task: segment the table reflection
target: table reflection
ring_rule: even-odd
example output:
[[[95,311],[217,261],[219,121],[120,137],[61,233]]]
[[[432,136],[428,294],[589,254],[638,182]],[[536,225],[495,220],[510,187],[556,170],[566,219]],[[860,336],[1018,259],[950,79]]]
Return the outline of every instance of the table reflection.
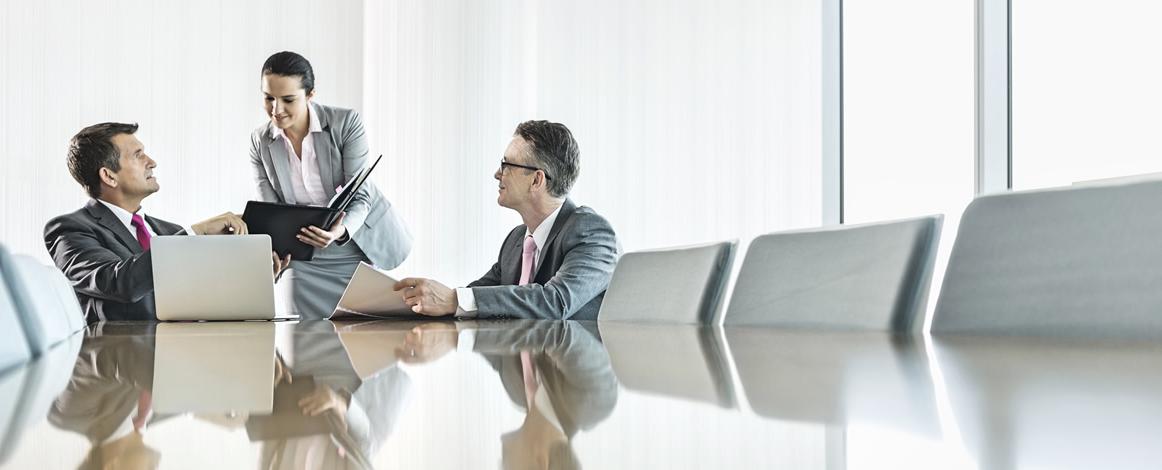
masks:
[[[403,356],[409,363],[423,363],[438,359],[454,349],[471,350],[485,359],[498,376],[508,399],[525,414],[519,427],[502,435],[502,469],[546,468],[581,468],[572,441],[579,431],[589,431],[610,415],[617,402],[618,384],[607,353],[594,331],[593,325],[574,322],[544,322],[523,320],[502,323],[473,323],[465,324],[431,323],[418,326],[407,336]]]
[[[934,389],[922,338],[881,333],[794,331],[766,329],[726,328],[725,333],[748,402],[755,412],[766,417],[788,420],[816,422],[825,424],[872,423],[910,433],[938,438],[941,434]]]
[[[726,351],[719,328],[682,325],[611,323],[601,323],[600,330],[605,347],[609,354],[618,379],[626,389],[664,396],[713,404],[725,408],[733,408],[736,403]]]
[[[520,320],[487,321],[260,322],[96,325],[30,365],[0,372],[0,466],[7,468],[205,468],[316,469],[421,468],[769,468],[1151,468],[1162,456],[1150,438],[1153,424],[1162,419],[1162,347],[1152,344],[1038,340],[1029,338],[939,337],[932,339],[873,333]]]
[[[1162,417],[1162,346],[1151,343],[1125,343],[1070,341],[1030,338],[938,337],[933,340],[934,356],[938,359],[953,416],[968,452],[976,456],[981,468],[995,469],[1036,468],[1082,469],[1087,468],[1157,468],[1162,460],[1162,449],[1156,443],[1155,430]]]

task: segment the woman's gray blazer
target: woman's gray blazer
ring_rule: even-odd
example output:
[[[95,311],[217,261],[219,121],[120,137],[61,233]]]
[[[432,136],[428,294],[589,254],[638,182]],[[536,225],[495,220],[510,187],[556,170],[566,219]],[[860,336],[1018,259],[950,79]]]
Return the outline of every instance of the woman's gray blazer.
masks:
[[[391,269],[402,263],[410,252],[412,238],[402,220],[393,210],[391,204],[368,179],[348,208],[344,223],[352,239],[374,265],[384,269]],[[356,111],[310,102],[310,111],[318,116],[322,132],[314,135],[314,146],[323,185],[328,197],[334,197],[336,187],[347,182],[368,162],[368,147],[361,119]],[[271,202],[295,203],[290,179],[291,173],[285,144],[276,140],[273,125],[269,122],[252,132],[250,156],[260,200]]]

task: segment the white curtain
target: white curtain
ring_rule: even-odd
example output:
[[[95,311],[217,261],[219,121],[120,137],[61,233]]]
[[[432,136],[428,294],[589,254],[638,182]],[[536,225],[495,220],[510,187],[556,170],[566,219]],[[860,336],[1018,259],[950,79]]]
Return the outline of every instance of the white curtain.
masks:
[[[580,143],[582,171],[571,195],[578,204],[589,205],[612,222],[625,251],[752,236],[786,228],[817,225],[821,222],[821,21],[818,3],[798,0],[705,2],[697,1],[421,1],[367,2],[365,25],[365,115],[374,148],[386,154],[384,170],[374,177],[407,218],[417,240],[413,254],[398,271],[462,284],[479,276],[495,261],[501,239],[520,221],[514,212],[496,206],[496,181],[491,177],[517,123],[528,119],[545,119],[566,124]]]
[[[304,54],[315,66],[319,100],[341,106],[360,107],[362,102],[363,21],[361,1],[221,1],[187,2],[53,0],[49,2],[0,2],[0,151],[6,168],[0,174],[0,240],[12,251],[31,254],[48,263],[42,228],[51,217],[79,209],[89,198],[69,174],[64,159],[69,138],[83,127],[103,121],[138,122],[146,152],[158,162],[156,173],[162,190],[143,203],[146,213],[174,222],[189,223],[229,210],[238,212],[256,195],[248,161],[249,133],[265,121],[258,79],[262,63],[273,52],[290,49]]]

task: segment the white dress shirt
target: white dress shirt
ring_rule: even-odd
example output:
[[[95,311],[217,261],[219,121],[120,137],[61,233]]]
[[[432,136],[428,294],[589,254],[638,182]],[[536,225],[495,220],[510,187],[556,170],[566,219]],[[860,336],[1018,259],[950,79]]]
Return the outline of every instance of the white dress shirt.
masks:
[[[98,198],[98,201],[107,207],[123,224],[134,238],[137,239],[137,228],[132,225],[132,217],[134,214],[120,207]],[[157,235],[146,220],[145,227],[152,237],[156,237]],[[145,212],[140,208],[137,212],[145,220]]]
[[[526,227],[525,237],[532,236],[536,247],[534,254],[534,266],[533,271],[530,275],[530,283],[539,269],[542,259],[541,253],[561,208],[562,204],[540,223],[534,232],[529,232]],[[463,287],[456,289],[458,305],[457,317],[474,317],[477,310],[478,310],[473,293],[471,288]],[[523,243],[524,238],[522,238],[522,247]]]
[[[324,206],[329,202],[322,181],[313,141],[313,134],[323,132],[316,112],[308,106],[309,127],[307,135],[303,139],[301,150],[302,154],[300,159],[295,151],[292,143],[281,128],[274,128],[275,139],[281,139],[287,150],[289,166],[291,170],[291,180],[292,196],[297,204],[308,204],[318,206]]]
[[[134,238],[137,239],[137,230],[132,224],[132,218],[133,214],[120,207],[100,199],[96,200],[106,206],[123,224]],[[140,208],[136,213],[142,216],[146,230],[150,233],[151,238],[158,236],[145,218],[147,214]],[[182,225],[186,235],[197,235],[191,226]]]

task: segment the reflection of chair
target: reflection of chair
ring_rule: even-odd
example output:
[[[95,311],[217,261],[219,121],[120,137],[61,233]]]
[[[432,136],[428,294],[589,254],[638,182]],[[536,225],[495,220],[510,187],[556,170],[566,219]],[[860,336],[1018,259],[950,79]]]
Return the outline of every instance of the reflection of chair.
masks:
[[[621,384],[631,390],[714,404],[726,408],[733,408],[736,404],[729,367],[719,328],[684,325],[628,324],[602,322],[599,326],[603,343],[609,354],[614,373]]]
[[[0,244],[0,373],[23,363],[30,359],[31,353],[16,306],[8,288],[6,279],[8,276],[4,267],[8,256],[4,247]],[[7,422],[0,422],[0,426],[5,426]],[[3,414],[0,410],[0,419],[3,419]]]
[[[83,335],[74,335],[65,341],[60,342],[23,367],[0,375],[0,403],[12,403],[14,411],[9,422],[0,423],[0,432],[5,432],[4,440],[0,442],[0,463],[4,462],[18,448],[22,433],[41,422],[48,414],[53,401],[68,385],[83,339]],[[5,410],[0,407],[0,418],[4,417]],[[9,401],[9,397],[15,398],[19,387],[19,398]],[[7,432],[3,428],[4,424],[8,426]],[[16,382],[22,382],[17,388]]]
[[[931,355],[938,362],[950,414],[954,419],[967,452],[973,456],[979,468],[999,470],[1025,468],[1082,469],[1098,468],[1141,469],[1158,468],[1157,425],[1162,419],[1162,352],[1155,342],[1071,340],[1056,338],[943,335],[932,338]]]
[[[913,335],[891,335],[879,332],[854,332],[842,333],[817,331],[726,327],[725,334],[730,354],[736,365],[741,384],[750,407],[758,414],[769,418],[837,425],[856,423],[871,423],[920,435],[940,436],[940,428],[934,391],[922,340]]]
[[[904,332],[919,331],[925,306],[942,216],[937,215],[898,221],[782,232],[760,236],[751,243],[737,280],[723,324],[736,325],[881,330]]]
[[[735,240],[688,247],[633,252],[625,254],[620,258],[601,306],[599,320],[709,324],[714,323],[737,243]]]
[[[1157,237],[1162,231],[1162,214],[1156,206],[1162,195],[1162,182],[1155,181],[1131,184],[1086,186],[980,196],[965,210],[947,268],[932,326],[933,334],[949,333],[1143,338],[1162,338],[1162,246]]]
[[[11,255],[0,253],[5,280],[18,311],[23,329],[33,355],[40,354],[84,327],[83,313],[68,281],[57,269],[46,266],[26,255]]]

